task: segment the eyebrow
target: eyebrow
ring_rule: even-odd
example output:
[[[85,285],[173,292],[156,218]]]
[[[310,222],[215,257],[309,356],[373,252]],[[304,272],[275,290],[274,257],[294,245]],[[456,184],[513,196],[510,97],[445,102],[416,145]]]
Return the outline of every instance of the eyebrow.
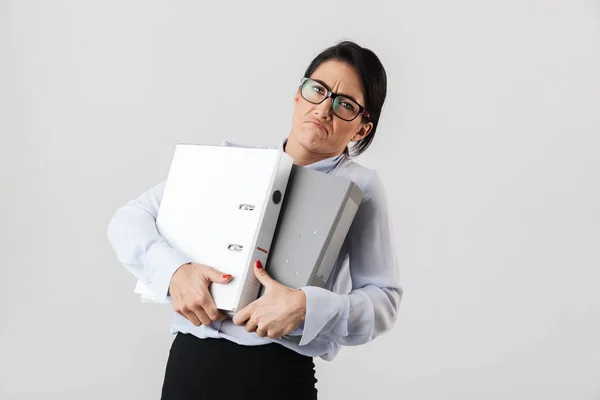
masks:
[[[360,103],[353,97],[347,94],[343,93],[336,93],[337,95],[345,97],[355,102],[360,105]],[[327,84],[322,81],[318,79],[310,78],[311,79],[319,83],[329,90],[330,92],[331,90]]]

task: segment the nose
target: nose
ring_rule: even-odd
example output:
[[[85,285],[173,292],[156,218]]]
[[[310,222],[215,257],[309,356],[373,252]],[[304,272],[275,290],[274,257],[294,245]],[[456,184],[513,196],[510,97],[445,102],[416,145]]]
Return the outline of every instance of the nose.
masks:
[[[314,115],[323,119],[327,120],[331,119],[332,115],[332,100],[330,98],[326,99],[321,103],[315,106]]]

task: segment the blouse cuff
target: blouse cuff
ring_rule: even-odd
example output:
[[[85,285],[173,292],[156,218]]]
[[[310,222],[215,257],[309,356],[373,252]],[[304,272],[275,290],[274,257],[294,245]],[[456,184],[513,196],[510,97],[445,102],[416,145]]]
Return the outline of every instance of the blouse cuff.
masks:
[[[299,345],[303,346],[309,343],[319,334],[326,334],[332,330],[341,321],[348,319],[349,301],[348,296],[344,296],[316,286],[308,286],[300,288],[306,293],[306,315],[303,332]]]

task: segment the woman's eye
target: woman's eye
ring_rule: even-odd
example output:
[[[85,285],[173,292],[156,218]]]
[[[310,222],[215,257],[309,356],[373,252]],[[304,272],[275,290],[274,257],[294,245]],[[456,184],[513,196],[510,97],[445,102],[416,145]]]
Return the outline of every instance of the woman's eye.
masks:
[[[313,91],[317,92],[315,93],[323,94],[324,92],[323,88],[318,86],[313,86]]]
[[[352,103],[342,101],[341,104],[344,107],[349,110],[354,110],[354,108],[353,104],[350,104]]]

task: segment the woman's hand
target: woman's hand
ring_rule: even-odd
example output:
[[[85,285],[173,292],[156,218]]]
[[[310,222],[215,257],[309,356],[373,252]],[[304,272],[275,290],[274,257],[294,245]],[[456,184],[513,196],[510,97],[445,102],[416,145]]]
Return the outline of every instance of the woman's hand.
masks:
[[[214,321],[227,319],[227,315],[218,310],[210,293],[209,286],[212,282],[220,284],[225,284],[231,282],[232,276],[218,271],[211,267],[196,263],[189,263],[183,265],[176,270],[172,277],[169,288],[170,295],[172,299],[173,309],[179,314],[196,326],[205,325],[209,325]]]
[[[276,281],[268,275],[258,260],[254,267],[254,272],[257,278],[265,288],[264,294],[234,315],[233,322],[237,325],[245,325],[247,332],[256,332],[260,337],[279,338],[292,332],[304,321],[306,314],[306,297],[304,291],[290,288]]]

